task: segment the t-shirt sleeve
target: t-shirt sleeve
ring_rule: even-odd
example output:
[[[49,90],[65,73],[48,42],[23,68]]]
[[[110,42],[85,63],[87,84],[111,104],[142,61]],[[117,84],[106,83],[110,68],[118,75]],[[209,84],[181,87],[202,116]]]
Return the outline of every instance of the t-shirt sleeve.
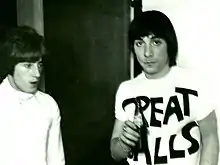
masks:
[[[116,93],[115,100],[115,115],[116,119],[123,121],[130,120],[132,121],[133,120],[134,112],[135,108],[134,105],[131,105],[127,106],[124,110],[122,106],[123,101],[129,98],[132,98],[132,93],[130,87],[129,89],[129,85],[123,82],[123,83],[120,84],[118,89]]]
[[[209,115],[213,110],[217,110],[218,105],[217,101],[218,95],[217,89],[215,83],[215,81],[211,81],[211,79],[206,76],[201,76],[200,79],[198,86],[199,84],[199,90],[198,94],[199,100],[199,110],[195,112],[196,120],[198,121],[203,119]]]

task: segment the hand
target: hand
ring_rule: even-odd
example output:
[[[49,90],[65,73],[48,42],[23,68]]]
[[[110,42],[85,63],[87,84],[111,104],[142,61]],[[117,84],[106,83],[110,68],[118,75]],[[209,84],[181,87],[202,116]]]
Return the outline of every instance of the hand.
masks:
[[[120,137],[119,138],[121,142],[122,145],[126,145],[127,147],[131,148],[135,146],[136,146],[137,143],[140,138],[139,127],[132,122],[130,121],[125,121],[123,130]]]

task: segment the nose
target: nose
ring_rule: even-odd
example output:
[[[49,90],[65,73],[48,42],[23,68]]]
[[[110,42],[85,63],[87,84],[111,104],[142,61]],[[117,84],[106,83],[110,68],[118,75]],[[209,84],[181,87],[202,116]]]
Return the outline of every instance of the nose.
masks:
[[[152,49],[150,44],[146,44],[145,49],[144,56],[147,57],[154,55],[152,53]]]
[[[41,74],[40,68],[39,68],[37,64],[35,64],[34,66],[33,64],[32,72],[34,77],[39,78]]]

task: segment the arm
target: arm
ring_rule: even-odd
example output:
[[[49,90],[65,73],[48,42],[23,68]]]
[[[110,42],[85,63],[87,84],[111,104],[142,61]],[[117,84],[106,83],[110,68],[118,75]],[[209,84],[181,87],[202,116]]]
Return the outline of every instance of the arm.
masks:
[[[212,111],[207,117],[203,119],[198,122],[201,134],[202,146],[200,160],[200,165],[216,165],[218,164],[219,146],[218,136],[217,129],[217,121],[215,111]]]
[[[63,147],[61,132],[60,125],[61,118],[60,116],[58,107],[57,106],[56,116],[55,114],[52,122],[51,127],[49,131],[47,155],[47,159],[48,165],[65,165],[65,161]]]
[[[111,154],[113,158],[114,159],[118,161],[122,160],[128,157],[129,154],[131,150],[131,148],[135,146],[140,137],[137,126],[132,122],[130,121],[126,121],[124,122],[117,119],[116,118],[115,122],[111,140],[111,144],[110,150],[111,148]]]

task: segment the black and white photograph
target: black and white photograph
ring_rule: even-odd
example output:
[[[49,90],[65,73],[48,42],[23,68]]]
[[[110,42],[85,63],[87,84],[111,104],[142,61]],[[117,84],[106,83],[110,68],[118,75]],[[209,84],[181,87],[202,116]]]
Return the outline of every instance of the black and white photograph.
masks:
[[[219,157],[220,117],[220,52],[219,46],[220,32],[220,13],[218,0],[0,0],[0,133],[0,165],[220,165]]]

